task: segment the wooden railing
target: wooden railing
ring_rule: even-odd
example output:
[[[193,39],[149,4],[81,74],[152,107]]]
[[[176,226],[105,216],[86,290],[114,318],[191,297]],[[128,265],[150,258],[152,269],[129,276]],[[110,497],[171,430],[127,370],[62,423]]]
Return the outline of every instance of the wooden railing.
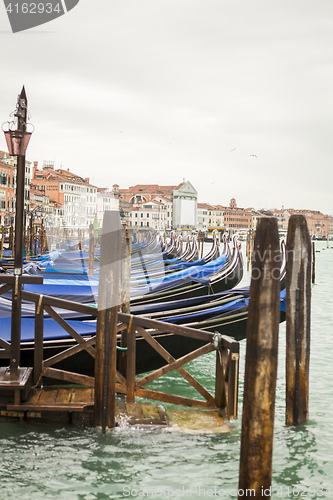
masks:
[[[226,409],[228,418],[237,418],[237,414],[239,363],[239,343],[232,338],[227,336],[181,326],[131,315],[119,313],[118,318],[121,322],[119,328],[127,329],[127,366],[126,377],[117,387],[117,391],[126,394],[128,402],[134,401],[136,396],[184,406]],[[174,370],[177,370],[179,374],[193,386],[206,401],[168,394],[143,387]],[[215,396],[210,394],[183,366],[204,354],[214,351],[216,349]],[[142,337],[150,346],[164,358],[167,364],[156,370],[138,379],[136,377],[135,367],[136,361],[136,342],[138,337]],[[158,341],[159,336],[167,333],[201,341],[205,344],[176,360]]]
[[[126,372],[122,374],[116,370],[116,392],[125,394],[128,402],[135,401],[135,397],[142,397],[179,405],[206,408],[216,408],[225,410],[229,419],[237,418],[239,358],[239,343],[227,336],[212,333],[123,313],[119,313],[117,330],[119,340],[122,332],[127,331]],[[84,350],[95,358],[96,335],[85,337],[78,333],[54,308],[58,308],[79,312],[88,316],[97,317],[100,313],[95,307],[26,291],[22,291],[22,299],[31,302],[35,303],[35,332],[33,378],[34,385],[37,385],[43,376],[72,383],[94,386],[95,378],[90,376],[54,368],[54,365]],[[44,310],[70,335],[75,342],[69,347],[47,359],[43,359],[44,323]],[[148,384],[156,380],[175,369],[194,387],[204,400],[195,399],[164,393],[144,387]],[[214,351],[216,349],[215,394],[211,395],[183,366],[204,354]],[[158,369],[138,378],[136,374],[136,345],[138,338],[143,339],[166,360],[166,364]],[[203,345],[176,360],[158,341],[160,335],[165,333],[195,339],[202,341]],[[4,341],[0,341],[1,357],[9,357],[10,351],[10,344]],[[11,286],[4,285],[0,291],[8,290]]]
[[[87,305],[30,292],[22,291],[22,299],[35,303],[35,332],[34,355],[34,370],[33,381],[36,385],[42,376],[44,376],[68,382],[92,386],[94,385],[94,378],[89,376],[83,375],[78,373],[70,372],[54,368],[52,366],[84,350],[85,350],[95,359],[95,351],[94,346],[96,342],[96,335],[89,338],[84,337],[75,331],[69,323],[56,312],[54,308],[59,308],[78,312],[90,316],[97,317],[98,312],[95,307]],[[43,359],[44,323],[44,310],[77,342],[74,345],[47,359]]]

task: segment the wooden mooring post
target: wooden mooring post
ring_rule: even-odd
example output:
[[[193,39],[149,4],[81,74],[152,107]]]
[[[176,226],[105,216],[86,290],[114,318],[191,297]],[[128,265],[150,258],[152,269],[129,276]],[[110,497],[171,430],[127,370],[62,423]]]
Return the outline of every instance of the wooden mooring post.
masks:
[[[280,284],[279,280],[280,272],[279,258],[280,254],[277,219],[267,217],[259,220],[255,237],[248,317],[247,324],[247,343],[244,390],[239,481],[239,491],[253,490],[258,498],[270,498],[270,493],[272,474],[272,459],[276,380],[277,376],[277,365],[278,335],[280,310]],[[239,499],[244,497],[239,494]]]
[[[254,239],[255,233],[253,229],[249,229],[247,233],[246,249],[247,263],[247,271],[251,270],[250,269],[250,266],[253,253]]]
[[[95,248],[95,232],[93,224],[90,224],[89,229],[89,264],[88,275],[93,275],[94,273],[94,268]]]
[[[95,427],[100,428],[104,431],[115,428],[115,405],[116,383],[116,362],[118,309],[120,304],[120,268],[121,264],[122,234],[123,229],[118,211],[107,211],[104,215],[101,243],[101,254],[99,284],[98,315],[97,320],[95,369],[95,392],[94,423]]]
[[[302,215],[292,215],[289,220],[286,249],[287,258],[286,281],[286,425],[295,425],[303,423],[308,419],[309,386],[310,340],[311,292],[311,241],[307,225],[306,218]]]
[[[1,238],[0,255],[1,260],[3,256],[3,248],[5,236],[5,230],[4,226],[2,226],[1,231]]]
[[[122,276],[122,285],[123,291],[122,302],[122,306],[121,308],[123,313],[130,314],[130,285],[131,263],[131,237],[127,228],[125,228],[123,242]],[[122,330],[121,335],[121,341],[119,361],[119,370],[120,374],[126,377],[127,371],[127,340],[128,334],[127,330]]]
[[[314,285],[315,281],[315,243],[313,240],[312,245],[312,282]]]

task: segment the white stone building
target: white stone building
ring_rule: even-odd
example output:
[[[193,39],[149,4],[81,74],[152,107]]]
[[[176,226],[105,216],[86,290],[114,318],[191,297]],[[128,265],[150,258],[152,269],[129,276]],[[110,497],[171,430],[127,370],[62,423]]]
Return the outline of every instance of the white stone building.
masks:
[[[173,190],[173,229],[197,229],[197,199],[198,193],[189,181],[184,181],[178,188]]]
[[[96,217],[99,225],[101,228],[103,224],[104,212],[112,210],[119,210],[119,198],[115,196],[115,194],[107,189],[103,188],[97,188],[97,204]]]

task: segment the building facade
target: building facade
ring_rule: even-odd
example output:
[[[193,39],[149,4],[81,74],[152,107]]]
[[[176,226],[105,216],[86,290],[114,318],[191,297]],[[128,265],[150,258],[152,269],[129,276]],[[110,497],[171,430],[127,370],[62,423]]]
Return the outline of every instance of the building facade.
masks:
[[[115,196],[113,192],[105,188],[97,188],[97,195],[96,214],[97,222],[101,228],[103,224],[104,212],[108,211],[113,210],[119,211],[119,198]]]
[[[324,215],[319,211],[315,211],[300,209],[288,209],[288,211],[291,215],[294,214],[301,214],[305,216],[307,223],[310,235],[313,238],[327,238],[329,234],[329,220],[328,216]]]
[[[0,225],[7,225],[14,224],[16,203],[16,173],[17,161],[16,157],[12,156],[5,152],[0,151]],[[26,160],[25,165],[25,208],[29,209],[30,189],[31,167],[31,162]]]
[[[192,184],[188,181],[184,181],[181,185],[174,189],[172,194],[173,208],[173,223],[172,225],[174,229],[197,229],[197,198],[198,194]]]
[[[142,211],[146,208],[145,202],[157,202],[166,206],[166,214],[163,207],[160,212],[160,216],[163,213],[163,219],[159,219],[162,225],[159,229],[171,228],[176,229],[188,228],[196,229],[197,223],[197,192],[189,181],[184,180],[181,184],[174,186],[160,186],[156,184],[146,185],[136,185],[126,189],[119,189],[119,185],[114,185],[113,190],[119,197],[120,203],[125,202],[129,202],[129,213],[131,213],[132,207],[138,208]],[[132,213],[128,218],[135,224]],[[143,217],[142,222],[150,222]],[[133,214],[139,210],[132,210]],[[164,214],[167,216],[164,220]]]
[[[168,229],[167,211],[167,207],[165,204],[155,200],[135,203],[131,208],[129,223],[131,227],[145,228],[149,228],[159,230],[164,230]]]
[[[48,195],[51,201],[58,202],[63,208],[63,214],[62,223],[64,228],[76,230],[79,229],[87,229],[94,220],[97,209],[97,187],[90,184],[88,178],[83,178],[67,170],[61,169],[55,169],[51,162],[44,164],[42,170],[38,170],[38,163],[34,162],[32,183]]]

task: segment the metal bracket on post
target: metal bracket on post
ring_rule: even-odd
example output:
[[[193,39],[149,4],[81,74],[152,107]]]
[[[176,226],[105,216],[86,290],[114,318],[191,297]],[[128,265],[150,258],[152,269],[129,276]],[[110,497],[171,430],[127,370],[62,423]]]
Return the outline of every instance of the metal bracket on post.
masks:
[[[214,335],[212,340],[212,344],[214,348],[214,349],[219,350],[222,348],[222,335],[218,332],[214,332]]]

